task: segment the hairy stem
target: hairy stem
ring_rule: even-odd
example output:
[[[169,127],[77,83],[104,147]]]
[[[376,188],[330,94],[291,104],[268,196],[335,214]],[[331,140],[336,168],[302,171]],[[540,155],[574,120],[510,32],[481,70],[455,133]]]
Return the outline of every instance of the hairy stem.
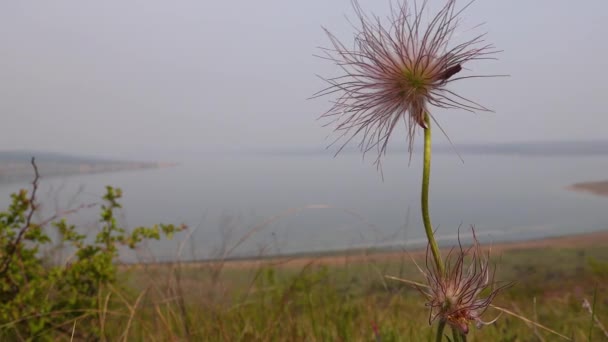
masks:
[[[462,334],[457,328],[453,327],[452,326],[453,341],[456,342],[467,342],[467,340],[466,335]]]
[[[429,193],[430,179],[431,157],[431,126],[429,114],[425,113],[425,122],[427,127],[424,131],[424,143],[423,168],[421,200],[421,205],[423,221],[424,226],[430,248],[439,273],[442,275],[444,274],[444,268],[443,261],[440,254],[438,246],[435,239],[429,212]]]
[[[437,328],[436,342],[441,342],[443,339],[443,335],[444,329],[446,325],[446,321],[442,319],[442,320],[439,321],[438,330]]]

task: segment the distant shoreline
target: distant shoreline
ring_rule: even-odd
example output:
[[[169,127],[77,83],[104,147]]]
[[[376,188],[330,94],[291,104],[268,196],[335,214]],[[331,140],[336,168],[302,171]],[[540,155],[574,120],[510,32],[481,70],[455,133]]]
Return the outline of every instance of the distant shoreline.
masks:
[[[573,184],[567,187],[568,190],[580,192],[584,192],[594,194],[600,196],[608,196],[608,180],[604,181],[600,181],[582,182]]]
[[[159,169],[173,167],[179,165],[178,163],[162,162],[66,162],[53,162],[43,161],[36,163],[38,167],[40,175],[45,178],[68,177],[73,176],[120,172],[151,169]],[[6,162],[0,165],[0,184],[18,183],[27,181],[31,181],[34,177],[34,171],[30,163],[18,162]]]

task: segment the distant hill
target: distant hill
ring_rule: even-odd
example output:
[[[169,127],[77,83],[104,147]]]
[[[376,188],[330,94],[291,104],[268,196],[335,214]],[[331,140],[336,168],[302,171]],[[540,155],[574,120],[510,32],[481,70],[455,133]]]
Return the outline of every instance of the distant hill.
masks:
[[[588,182],[578,183],[571,185],[568,189],[576,191],[588,192],[594,194],[602,196],[608,196],[608,181],[594,181]]]
[[[608,140],[602,140],[600,141],[557,141],[535,142],[493,143],[461,143],[455,142],[454,146],[444,143],[439,143],[433,146],[433,153],[453,153],[455,151],[461,154],[483,154],[506,155],[531,156],[585,156],[604,155],[608,156]],[[249,150],[246,151],[240,150],[236,153],[253,153],[270,155],[287,156],[326,155],[329,153],[334,153],[341,147],[337,144],[327,149],[319,148],[289,148]],[[407,151],[407,146],[404,144],[400,146],[393,143],[389,148],[388,153],[403,153]],[[341,153],[361,153],[354,143],[342,149]],[[414,149],[415,153],[421,152],[421,146],[415,144]],[[374,153],[373,149],[370,154]]]
[[[174,165],[167,163],[130,161],[81,156],[49,152],[33,151],[0,151],[0,183],[19,182],[33,179],[34,171],[30,161],[34,157],[41,176],[45,177],[69,176],[79,174],[88,174],[106,172],[116,172],[120,171],[163,167]]]
[[[546,142],[527,142],[505,143],[499,144],[495,143],[461,144],[456,144],[455,147],[459,152],[473,154],[500,154],[540,156],[573,156],[608,155],[608,141],[548,141]],[[447,152],[452,151],[452,147],[448,145],[441,145],[434,149],[440,152]]]
[[[13,150],[11,151],[0,151],[0,163],[9,161],[25,162],[29,163],[32,157],[35,157],[36,161],[43,162],[61,162],[70,163],[93,162],[110,162],[110,159],[94,157],[80,156],[51,152],[20,150]]]

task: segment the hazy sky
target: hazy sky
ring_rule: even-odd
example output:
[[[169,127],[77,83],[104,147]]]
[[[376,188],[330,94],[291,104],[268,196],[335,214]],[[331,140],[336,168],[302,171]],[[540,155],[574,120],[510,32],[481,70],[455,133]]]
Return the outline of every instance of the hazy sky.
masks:
[[[0,114],[2,118],[0,149],[31,149],[115,156],[152,155],[166,156],[174,151],[188,152],[227,149],[281,147],[315,148],[325,146],[330,129],[322,127],[316,117],[329,107],[329,98],[305,100],[325,85],[314,74],[337,75],[338,69],[326,61],[313,57],[319,46],[329,46],[321,26],[327,27],[348,43],[352,42],[351,28],[343,15],[353,18],[349,0],[252,0],[211,1],[106,0],[100,1],[64,0],[46,1],[0,1]],[[498,61],[468,66],[478,72],[511,74],[508,78],[469,81],[458,87],[462,94],[496,110],[497,114],[433,111],[455,143],[543,140],[602,139],[608,137],[608,111],[604,105],[608,94],[608,0],[534,0],[479,0],[465,12],[461,35],[467,35],[487,31],[489,40],[504,51]],[[362,7],[381,14],[387,11],[389,0],[361,0]],[[481,22],[486,23],[482,28],[472,32],[466,30]]]

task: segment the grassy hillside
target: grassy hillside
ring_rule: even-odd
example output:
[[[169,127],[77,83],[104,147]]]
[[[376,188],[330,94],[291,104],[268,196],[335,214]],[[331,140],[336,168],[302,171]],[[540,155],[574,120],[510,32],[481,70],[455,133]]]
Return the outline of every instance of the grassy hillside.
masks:
[[[109,341],[125,335],[132,341],[156,340],[169,341],[187,340],[246,341],[431,341],[435,330],[428,325],[429,313],[419,292],[407,284],[384,277],[389,275],[420,282],[424,280],[407,253],[367,254],[358,255],[270,259],[243,261],[164,265],[133,265],[124,267],[124,281],[129,291],[110,290],[108,315],[104,324]],[[575,341],[602,341],[608,338],[598,323],[608,327],[608,233],[581,238],[563,238],[541,242],[504,245],[495,249],[494,260],[497,267],[496,279],[514,283],[498,297],[494,304],[511,312],[537,322]],[[558,341],[567,339],[491,307],[483,317],[487,321],[499,316],[498,322],[479,330],[472,327],[468,341]],[[424,268],[423,253],[412,253],[413,258]],[[592,322],[591,307],[598,322]]]

